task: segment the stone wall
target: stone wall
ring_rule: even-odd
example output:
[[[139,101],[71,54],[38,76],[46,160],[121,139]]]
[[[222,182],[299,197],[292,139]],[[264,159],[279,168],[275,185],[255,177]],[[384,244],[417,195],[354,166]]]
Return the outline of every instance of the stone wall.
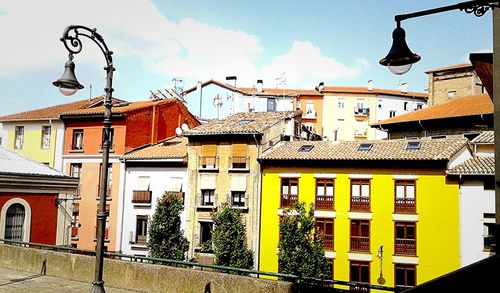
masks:
[[[192,269],[123,261],[110,259],[105,259],[104,268],[104,276],[105,286],[148,292],[209,292],[213,293],[222,292],[268,292],[273,293],[292,292],[292,283],[219,273]],[[89,283],[89,287],[94,278],[95,262],[95,257],[27,248],[0,244],[0,266],[38,274],[42,273],[51,276]]]

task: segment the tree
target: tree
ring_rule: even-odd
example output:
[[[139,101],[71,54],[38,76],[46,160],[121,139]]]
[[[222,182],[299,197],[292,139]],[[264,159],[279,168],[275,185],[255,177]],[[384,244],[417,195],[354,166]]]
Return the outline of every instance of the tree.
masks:
[[[316,234],[315,230],[314,209],[314,204],[311,204],[308,212],[306,212],[305,203],[297,203],[293,209],[286,209],[280,222],[280,236],[278,260],[279,268],[280,273],[295,275],[301,277],[310,277],[322,279],[331,279],[331,273],[329,265],[325,255],[323,243],[324,239],[322,234]]]
[[[214,249],[215,259],[215,264],[217,265],[233,267],[237,268],[250,269],[253,267],[253,254],[251,250],[247,249],[246,234],[246,230],[241,218],[240,211],[229,207],[227,203],[224,203],[217,212],[212,213],[212,216],[214,224],[214,230],[212,236],[212,241]]]
[[[162,197],[158,199],[156,209],[151,222],[150,223],[148,247],[150,252],[150,256],[156,258],[179,260],[186,260],[186,253],[189,248],[189,241],[183,236],[183,232],[180,227],[181,227],[180,213],[183,207],[182,199],[180,199],[170,192],[165,192]]]

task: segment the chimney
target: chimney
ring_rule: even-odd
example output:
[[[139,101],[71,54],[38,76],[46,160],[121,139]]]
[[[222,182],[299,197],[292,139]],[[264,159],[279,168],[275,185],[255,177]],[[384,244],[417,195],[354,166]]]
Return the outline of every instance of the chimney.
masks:
[[[402,82],[400,85],[400,89],[401,93],[406,94],[408,93],[408,87],[407,82]]]
[[[321,92],[323,91],[324,87],[324,82],[320,82],[317,88],[318,91]]]
[[[261,80],[257,80],[257,92],[263,93],[261,92],[263,92],[263,81]]]
[[[373,91],[373,80],[368,80],[368,84],[367,87],[368,91]]]

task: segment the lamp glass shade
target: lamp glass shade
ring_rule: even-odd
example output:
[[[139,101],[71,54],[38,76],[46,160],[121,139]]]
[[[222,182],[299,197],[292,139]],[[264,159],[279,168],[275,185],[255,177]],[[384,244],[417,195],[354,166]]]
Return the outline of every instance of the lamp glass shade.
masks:
[[[79,83],[75,75],[74,70],[75,66],[72,60],[68,60],[65,64],[65,68],[64,72],[61,77],[57,80],[53,82],[54,86],[58,87],[62,94],[66,96],[69,96],[73,94],[78,90],[85,87]]]
[[[390,72],[396,75],[401,75],[406,73],[411,69],[412,65],[413,64],[399,65],[392,65],[390,64],[387,66]]]
[[[379,62],[381,65],[391,67],[393,67],[388,69],[395,74],[403,74],[409,71],[411,64],[418,62],[421,58],[420,56],[412,52],[409,48],[405,40],[405,36],[406,34],[403,28],[397,27],[393,32],[393,43],[389,52],[386,57],[382,58]]]

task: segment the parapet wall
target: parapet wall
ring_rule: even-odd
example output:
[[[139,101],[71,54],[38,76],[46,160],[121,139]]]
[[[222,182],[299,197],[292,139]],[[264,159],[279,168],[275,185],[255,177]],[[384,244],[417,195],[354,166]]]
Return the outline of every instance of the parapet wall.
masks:
[[[104,259],[104,276],[105,286],[114,287],[145,292],[208,292],[212,293],[223,292],[250,292],[254,293],[263,292],[277,293],[292,292],[292,283],[219,273],[192,269],[123,261],[110,259]],[[0,266],[38,274],[45,273],[46,275],[90,283],[94,280],[95,263],[95,257],[53,251],[33,249],[9,245],[0,244]]]

